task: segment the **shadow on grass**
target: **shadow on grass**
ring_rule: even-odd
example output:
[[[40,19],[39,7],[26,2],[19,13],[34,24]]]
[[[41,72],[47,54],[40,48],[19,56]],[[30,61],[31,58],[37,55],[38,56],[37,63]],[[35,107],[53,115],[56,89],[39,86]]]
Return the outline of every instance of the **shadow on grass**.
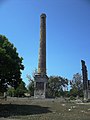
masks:
[[[40,114],[47,113],[51,112],[48,107],[43,107],[36,105],[24,105],[10,104],[2,104],[4,105],[0,104],[0,117],[5,117],[6,118],[12,116],[23,116],[27,115]]]

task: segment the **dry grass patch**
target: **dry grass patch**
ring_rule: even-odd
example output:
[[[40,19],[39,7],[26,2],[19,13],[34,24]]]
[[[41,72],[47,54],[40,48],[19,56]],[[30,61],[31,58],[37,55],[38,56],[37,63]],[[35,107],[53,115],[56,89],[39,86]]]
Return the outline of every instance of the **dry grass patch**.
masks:
[[[32,99],[9,99],[9,100],[0,104],[0,119],[3,120],[7,120],[5,119],[10,120],[90,120],[90,104],[79,104],[73,103],[61,102],[58,100],[47,99],[43,100],[37,99],[38,100]]]

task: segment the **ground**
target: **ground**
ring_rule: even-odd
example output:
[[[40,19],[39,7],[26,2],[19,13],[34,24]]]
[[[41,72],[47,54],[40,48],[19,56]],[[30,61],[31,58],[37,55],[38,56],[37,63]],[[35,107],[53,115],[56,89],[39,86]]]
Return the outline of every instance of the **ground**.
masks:
[[[6,101],[0,100],[0,120],[90,120],[90,103],[83,103],[65,102],[66,101],[59,99],[61,98],[57,99],[39,99],[23,98],[8,98],[8,100]]]

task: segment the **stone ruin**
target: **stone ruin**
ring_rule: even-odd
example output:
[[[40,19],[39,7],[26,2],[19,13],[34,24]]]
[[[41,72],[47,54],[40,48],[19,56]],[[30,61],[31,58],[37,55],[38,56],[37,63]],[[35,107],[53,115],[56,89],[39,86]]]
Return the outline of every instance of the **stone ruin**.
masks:
[[[34,98],[46,98],[47,87],[46,89],[48,77],[46,73],[46,14],[42,13],[44,14],[41,14],[40,19],[40,41],[39,54],[38,69],[38,71],[36,75],[35,73],[34,80],[34,89],[35,87],[34,94]],[[82,68],[83,84],[84,102],[85,101],[86,101],[90,100],[90,80],[88,80],[88,75],[87,68],[85,64],[85,61],[83,60],[81,60]]]
[[[46,98],[46,93],[47,89],[46,91],[46,86],[48,78],[47,74],[46,73],[46,16],[43,12],[43,14],[41,14],[40,19],[40,41],[39,54],[38,69],[38,71],[36,75],[35,73],[34,80],[34,89],[35,87],[34,94],[34,98]]]
[[[82,67],[82,71],[83,83],[83,89],[84,97],[84,101],[90,101],[90,80],[88,80],[88,74],[87,67],[84,60],[81,60]]]

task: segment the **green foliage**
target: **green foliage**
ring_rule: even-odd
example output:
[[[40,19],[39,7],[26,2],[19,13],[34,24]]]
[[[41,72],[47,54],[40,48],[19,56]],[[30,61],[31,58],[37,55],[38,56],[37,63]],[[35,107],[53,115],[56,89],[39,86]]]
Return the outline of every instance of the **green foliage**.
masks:
[[[24,84],[23,80],[15,90],[13,87],[8,89],[7,94],[12,97],[12,96],[15,97],[21,97],[25,95],[23,94],[27,92],[27,90],[25,86],[25,82]]]
[[[74,97],[80,96],[78,97],[83,97],[83,87],[82,76],[78,73],[77,73],[73,75],[73,78],[71,82],[71,86],[70,95]]]
[[[8,96],[13,97],[14,97],[16,93],[15,94],[15,90],[12,86],[11,88],[8,88],[7,93]]]
[[[25,83],[22,81],[20,85],[17,87],[16,91],[16,95],[17,97],[21,97],[25,95],[23,94],[27,92],[26,86],[25,88]]]
[[[68,83],[68,80],[62,77],[58,76],[50,76],[47,84],[47,96],[50,97],[55,97],[64,96],[63,88],[67,87]]]
[[[14,46],[14,45],[10,43],[6,37],[2,35],[0,35],[0,91],[6,91],[7,85],[8,84],[14,87],[15,88],[20,84],[21,80],[21,70],[25,69],[24,68],[24,65],[23,67],[22,62],[23,58],[18,56],[17,50]]]
[[[63,91],[63,95],[62,96],[66,97],[70,97],[70,91]]]
[[[73,96],[70,96],[70,100],[75,100],[77,99]]]
[[[29,85],[28,86],[28,91],[32,97],[33,95],[34,97],[34,81],[30,81]]]
[[[30,95],[30,96],[34,96],[34,81],[29,74],[28,76],[27,74],[27,77],[30,83],[28,84],[27,89],[28,87],[28,91]],[[35,69],[35,71],[33,73],[33,79],[36,73],[37,73],[37,69]]]
[[[76,97],[78,96],[78,89],[74,88],[70,90],[70,94],[71,96]]]

